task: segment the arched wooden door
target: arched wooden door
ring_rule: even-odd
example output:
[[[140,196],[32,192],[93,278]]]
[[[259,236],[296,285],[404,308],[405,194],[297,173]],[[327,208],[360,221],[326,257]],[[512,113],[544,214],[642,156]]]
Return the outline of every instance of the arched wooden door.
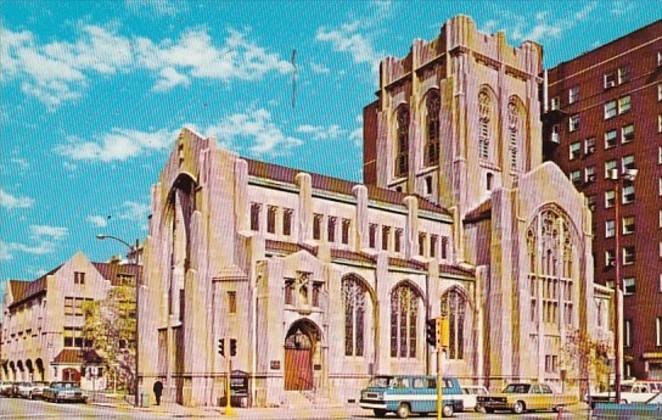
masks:
[[[314,388],[313,373],[313,356],[317,342],[316,327],[306,322],[296,322],[290,329],[285,341],[285,359],[284,363],[285,377],[285,390],[310,390]]]

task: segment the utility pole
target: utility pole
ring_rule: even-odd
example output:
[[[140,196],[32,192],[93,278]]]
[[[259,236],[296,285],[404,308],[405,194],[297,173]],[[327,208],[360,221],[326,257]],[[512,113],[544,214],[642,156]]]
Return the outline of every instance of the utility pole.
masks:
[[[443,412],[443,351],[449,347],[449,320],[447,314],[442,308],[442,316],[435,319],[436,340],[437,360],[437,420],[441,420]]]
[[[231,375],[231,348],[231,340],[226,338],[218,338],[218,354],[223,357],[226,363],[225,386],[226,405],[225,410],[225,416],[232,416],[233,414],[231,404],[231,389],[230,385]],[[226,350],[226,340],[228,344],[228,348]]]

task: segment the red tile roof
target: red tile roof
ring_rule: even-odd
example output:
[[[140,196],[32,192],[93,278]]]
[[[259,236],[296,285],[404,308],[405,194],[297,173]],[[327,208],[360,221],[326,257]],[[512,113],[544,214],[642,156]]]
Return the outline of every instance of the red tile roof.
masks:
[[[273,180],[291,184],[295,184],[295,178],[298,173],[308,173],[311,177],[311,181],[312,187],[316,189],[348,195],[353,195],[352,188],[356,185],[361,185],[363,184],[311,172],[241,157],[247,162],[249,175]],[[370,185],[366,185],[369,199],[381,202],[398,205],[403,205],[403,199],[409,195],[407,194]],[[442,214],[451,214],[448,210],[431,202],[428,200],[417,195],[411,194],[417,198],[419,204],[419,208],[424,210]]]
[[[119,275],[128,275],[133,276],[134,280],[138,281],[138,285],[142,283],[142,266],[135,264],[122,264],[110,262],[92,262],[92,263],[102,276],[105,279],[110,281],[112,286],[124,285],[119,280]]]
[[[46,280],[47,276],[52,275],[60,269],[62,265],[59,265],[37,279],[28,281],[24,280],[10,280],[9,285],[10,286],[13,299],[13,303],[9,306],[11,308],[16,306],[39,294],[44,293],[47,289],[47,284]]]
[[[488,199],[475,208],[470,211],[465,215],[464,222],[467,223],[472,223],[477,222],[491,218],[491,199]]]
[[[359,252],[355,252],[347,250],[335,249],[331,249],[330,252],[332,258],[344,259],[354,261],[366,263],[375,263],[375,258],[367,254]]]
[[[97,364],[102,362],[103,360],[96,352],[95,350],[69,349],[63,349],[55,358],[53,364],[77,364],[90,363]]]
[[[292,253],[297,252],[301,250],[305,250],[314,255],[317,255],[317,247],[311,246],[304,244],[274,240],[267,239],[265,242],[265,249],[272,251],[279,251],[283,252]]]
[[[389,265],[398,267],[414,269],[421,270],[427,270],[427,265],[428,264],[413,260],[408,260],[400,258],[394,257],[389,257]]]

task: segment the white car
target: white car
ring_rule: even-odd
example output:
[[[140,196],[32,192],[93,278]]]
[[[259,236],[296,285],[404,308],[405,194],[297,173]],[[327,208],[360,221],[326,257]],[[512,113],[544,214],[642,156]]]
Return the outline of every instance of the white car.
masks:
[[[631,383],[625,383],[621,385],[620,403],[645,403],[654,397],[659,391],[656,383],[640,382],[635,382]],[[597,402],[615,402],[615,392],[613,388],[608,391],[591,394],[589,398],[589,403],[591,407],[594,407]]]
[[[461,385],[462,395],[454,396],[455,399],[459,399],[463,401],[464,409],[465,411],[472,410],[476,410],[477,400],[477,396],[482,395],[488,395],[488,391],[485,386],[477,385]]]
[[[15,393],[14,397],[15,396],[26,398],[30,398],[30,394],[32,390],[33,386],[31,383],[27,382],[20,382],[16,384]]]

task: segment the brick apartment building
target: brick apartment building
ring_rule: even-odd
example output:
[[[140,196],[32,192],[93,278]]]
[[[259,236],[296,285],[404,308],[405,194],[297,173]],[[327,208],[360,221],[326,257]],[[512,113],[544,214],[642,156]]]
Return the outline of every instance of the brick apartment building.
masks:
[[[580,191],[585,194],[593,214],[595,282],[612,286],[615,279],[614,259],[616,255],[615,238],[619,232],[622,264],[621,276],[624,287],[624,376],[662,379],[662,19],[548,70],[543,88],[543,127],[545,159],[556,162]],[[615,220],[615,182],[608,178],[613,168],[622,171],[635,168],[639,171],[634,182],[622,182],[620,220]]]

